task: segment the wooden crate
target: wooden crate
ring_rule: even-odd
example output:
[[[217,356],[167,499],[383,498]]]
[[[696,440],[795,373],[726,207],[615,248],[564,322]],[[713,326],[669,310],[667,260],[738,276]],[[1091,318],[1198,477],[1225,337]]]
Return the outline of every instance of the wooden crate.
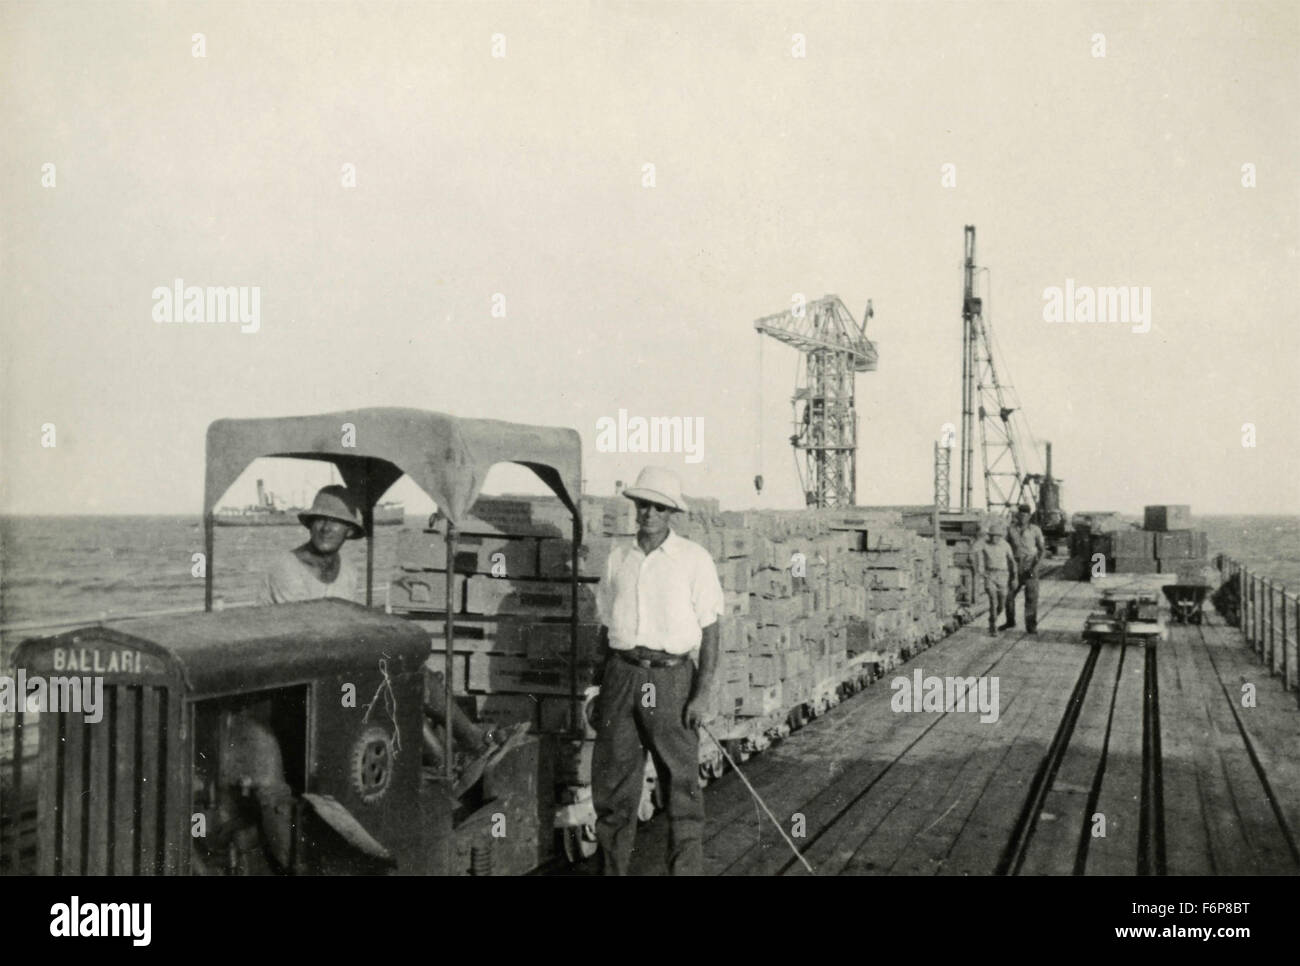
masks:
[[[477,654],[469,656],[468,690],[481,693],[544,694],[560,695],[569,694],[570,682],[569,665],[558,661],[543,663],[531,661],[524,658]],[[593,664],[578,664],[577,683],[579,692],[596,682],[597,669]]]
[[[522,614],[553,617],[568,617],[570,612],[571,586],[568,581],[516,581],[477,575],[466,579],[465,602],[465,613],[485,615]],[[593,584],[579,584],[579,621],[592,621],[596,619],[595,592]]]
[[[772,713],[782,709],[782,684],[778,683],[766,686],[750,686],[745,695],[742,704],[737,713],[746,716],[760,716]]]
[[[1189,505],[1149,505],[1144,508],[1144,529],[1152,531],[1165,531],[1191,529],[1192,525],[1192,519]]]
[[[422,613],[443,612],[445,608],[447,579],[445,572],[430,571],[417,574],[412,573],[404,574],[390,581],[387,600],[390,607],[397,613]],[[455,611],[464,611],[467,577],[456,575],[453,581],[452,605]]]

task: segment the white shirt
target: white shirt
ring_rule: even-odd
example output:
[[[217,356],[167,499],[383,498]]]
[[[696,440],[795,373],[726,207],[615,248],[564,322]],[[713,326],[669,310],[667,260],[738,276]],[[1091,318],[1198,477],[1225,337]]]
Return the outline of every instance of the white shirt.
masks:
[[[291,550],[277,555],[267,573],[259,603],[280,604],[324,598],[341,598],[358,602],[358,576],[345,557],[341,558],[339,571],[334,581],[327,583],[320,581],[316,573],[301,562]]]
[[[712,559],[705,548],[670,531],[664,541],[647,556],[633,538],[626,546],[616,546],[610,553],[603,579],[596,594],[600,621],[609,629],[610,648],[620,651],[638,646],[675,655],[686,654],[701,645],[702,629],[713,624],[725,611],[724,594]]]

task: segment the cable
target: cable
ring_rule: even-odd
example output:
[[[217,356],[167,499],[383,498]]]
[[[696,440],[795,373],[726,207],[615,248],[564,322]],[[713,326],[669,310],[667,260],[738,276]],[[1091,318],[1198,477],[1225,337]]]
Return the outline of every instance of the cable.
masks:
[[[798,849],[779,822],[762,799],[726,749],[722,742],[717,739],[706,725],[701,723],[700,727],[718,747],[757,803],[767,815],[782,837],[798,859],[811,874],[816,874],[814,869]]]

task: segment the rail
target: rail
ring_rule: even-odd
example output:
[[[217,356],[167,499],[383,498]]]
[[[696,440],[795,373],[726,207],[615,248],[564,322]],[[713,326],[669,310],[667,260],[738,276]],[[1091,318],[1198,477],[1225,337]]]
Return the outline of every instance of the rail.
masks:
[[[1224,579],[1234,582],[1239,603],[1237,616],[1238,626],[1248,645],[1273,674],[1280,677],[1285,689],[1297,691],[1297,704],[1300,705],[1300,595],[1289,592],[1285,586],[1279,587],[1273,579],[1254,572],[1235,558],[1220,554],[1215,557],[1216,565]]]

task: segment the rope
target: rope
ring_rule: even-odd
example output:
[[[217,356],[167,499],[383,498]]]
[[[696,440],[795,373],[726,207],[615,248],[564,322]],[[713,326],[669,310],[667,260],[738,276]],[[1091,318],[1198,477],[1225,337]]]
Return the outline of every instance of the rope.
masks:
[[[384,708],[393,723],[393,758],[396,758],[401,749],[400,729],[397,718],[397,702],[392,686],[386,658],[381,658],[379,662],[379,668],[382,675],[382,680],[370,702],[367,704],[363,718],[363,724],[368,723],[374,706],[382,695],[384,699]]]
[[[810,873],[816,875],[815,871],[806,858],[800,852],[779,822],[762,799],[734,760],[727,751],[725,745],[715,737],[709,727],[701,723],[700,727],[714,742],[740,778],[756,802],[767,815],[793,853]]]

